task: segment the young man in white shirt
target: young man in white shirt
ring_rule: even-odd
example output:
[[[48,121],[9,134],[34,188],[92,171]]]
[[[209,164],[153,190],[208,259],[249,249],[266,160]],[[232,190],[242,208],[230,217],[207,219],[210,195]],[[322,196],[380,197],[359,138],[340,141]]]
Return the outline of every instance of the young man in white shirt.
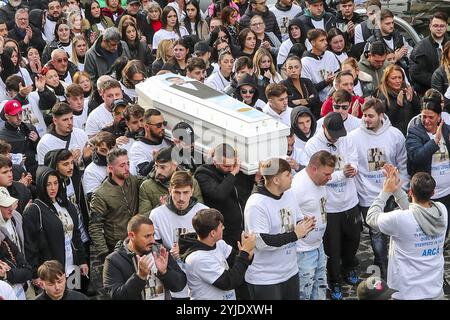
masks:
[[[194,300],[236,300],[236,296],[235,289],[244,284],[244,275],[253,256],[256,240],[255,234],[242,235],[241,241],[238,245],[239,251],[233,248],[222,240],[224,225],[224,217],[217,209],[203,209],[198,211],[192,220],[192,225],[197,235],[197,239],[191,239],[187,237],[180,238],[181,252],[185,265],[185,271],[189,288],[191,291],[191,298]]]
[[[152,170],[154,164],[153,153],[169,145],[165,138],[165,128],[167,125],[167,121],[165,121],[163,116],[159,110],[155,109],[147,109],[144,114],[144,125],[145,135],[137,140],[130,149],[130,172],[133,174],[137,174],[143,176],[147,176]]]
[[[50,130],[42,137],[37,146],[38,165],[43,165],[45,154],[49,151],[57,149],[67,149],[72,151],[75,163],[80,163],[84,154],[88,139],[84,131],[78,128],[73,128],[73,111],[67,103],[59,102],[52,107],[53,122],[50,126]]]
[[[144,114],[145,110],[141,106],[137,104],[128,104],[123,112],[123,117],[125,121],[126,127],[125,137],[129,140],[125,143],[123,143],[120,141],[116,144],[130,152],[132,146],[139,136],[144,136]]]
[[[286,86],[279,84],[268,84],[265,92],[268,100],[262,111],[272,117],[288,126],[291,126],[291,115],[292,109],[288,107],[288,95]]]
[[[312,217],[303,217],[300,212],[295,194],[290,190],[292,181],[291,167],[285,159],[273,158],[260,163],[260,171],[264,178],[265,184],[259,186],[256,193],[252,194],[248,200],[244,212],[245,230],[257,234],[257,242],[253,262],[249,267],[245,276],[251,299],[258,300],[299,300],[299,269],[297,263],[296,246],[297,240],[304,237],[316,227],[316,220]]]
[[[66,88],[66,93],[67,101],[73,112],[74,117],[73,121],[74,123],[74,127],[84,130],[88,115],[88,103],[84,99],[84,95],[82,87],[78,84],[73,83]]]
[[[385,106],[381,100],[372,98],[366,100],[362,107],[363,117],[360,128],[353,130],[349,135],[358,154],[358,174],[355,181],[358,195],[360,207],[364,220],[368,209],[382,188],[383,178],[383,166],[386,162],[392,164],[398,168],[401,174],[403,181],[409,181],[406,166],[407,158],[405,144],[405,138],[399,130],[391,125],[389,118],[384,114]],[[388,253],[387,246],[388,241],[387,237],[377,230],[369,227],[369,232],[372,248],[374,252],[374,264],[379,266],[381,270],[381,277],[386,278],[387,258]],[[390,200],[386,209],[389,210],[393,204]]]
[[[308,39],[312,45],[312,49],[306,53],[301,60],[302,68],[301,77],[310,79],[314,85],[319,95],[320,100],[324,102],[327,98],[332,87],[335,75],[340,69],[340,64],[333,53],[327,50],[328,45],[327,40],[327,34],[324,30],[318,29],[310,29],[307,34]]]
[[[161,243],[165,248],[169,249],[172,255],[177,261],[181,268],[183,268],[179,253],[179,237],[183,234],[195,232],[192,225],[192,219],[199,210],[209,208],[201,203],[193,196],[193,179],[187,171],[176,171],[171,177],[169,185],[169,196],[166,203],[154,209],[150,213],[150,219],[153,221],[155,230],[155,240]],[[175,293],[171,293],[173,299],[178,299],[189,300],[189,291],[186,286],[182,291]]]
[[[389,287],[398,291],[392,295],[394,299],[403,300],[443,299],[444,258],[443,249],[447,227],[447,208],[441,203],[430,200],[436,186],[436,182],[430,174],[425,172],[418,172],[412,177],[409,191],[407,195],[401,188],[402,183],[399,172],[395,167],[387,165],[385,169],[386,173],[383,189],[370,208],[367,215],[367,223],[373,228],[377,229],[391,237],[388,268],[388,283]],[[382,212],[390,195],[394,195],[396,201],[401,209],[389,212]],[[408,202],[408,195],[411,197],[412,203]]]
[[[104,102],[91,112],[88,117],[86,122],[85,131],[89,138],[93,137],[105,127],[113,123],[112,106],[113,102],[119,99],[123,99],[123,94],[120,83],[116,79],[112,79],[104,82],[101,88],[99,88],[99,92]]]
[[[336,164],[337,160],[335,156],[326,151],[317,151],[310,159],[307,167],[299,173],[295,175],[292,185],[292,191],[295,196],[296,204],[303,214],[307,215],[315,220],[315,229],[305,237],[297,242],[297,261],[300,278],[300,300],[326,300],[327,276],[326,272],[327,258],[324,251],[323,244],[323,236],[327,227],[327,215],[326,204],[327,198],[325,185],[331,180]]]
[[[326,210],[328,223],[324,237],[324,246],[325,252],[328,257],[328,278],[330,285],[332,300],[342,300],[341,277],[348,283],[352,285],[358,285],[359,279],[355,269],[356,253],[359,246],[361,228],[362,228],[355,182],[354,178],[358,172],[358,156],[351,139],[347,135],[341,114],[337,112],[330,112],[324,119],[321,131],[308,141],[305,147],[305,155],[309,158],[317,152],[322,150],[327,151],[334,155],[337,160],[335,170],[330,181],[326,184],[327,196]],[[349,95],[347,91],[342,92]]]

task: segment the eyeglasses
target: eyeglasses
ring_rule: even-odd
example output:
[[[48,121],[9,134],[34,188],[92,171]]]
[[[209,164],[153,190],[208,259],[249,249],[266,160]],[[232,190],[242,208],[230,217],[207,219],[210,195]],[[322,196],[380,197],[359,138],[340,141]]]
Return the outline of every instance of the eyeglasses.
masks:
[[[67,63],[68,62],[68,58],[66,57],[62,58],[57,58],[56,61],[58,63],[66,62]]]
[[[334,103],[333,108],[337,110],[342,109],[342,110],[346,110],[350,107],[347,105],[341,105],[335,104]]]
[[[264,24],[263,22],[262,22],[258,22],[260,23],[254,23],[250,25],[254,27],[265,25]]]
[[[162,128],[164,125],[164,127],[167,126],[168,122],[166,121],[162,121],[164,122],[154,124],[150,123],[147,124],[149,125],[156,126],[158,128]]]
[[[250,94],[254,94],[255,92],[255,90],[253,89],[248,90],[244,89],[240,90],[241,94],[245,94],[249,93]]]

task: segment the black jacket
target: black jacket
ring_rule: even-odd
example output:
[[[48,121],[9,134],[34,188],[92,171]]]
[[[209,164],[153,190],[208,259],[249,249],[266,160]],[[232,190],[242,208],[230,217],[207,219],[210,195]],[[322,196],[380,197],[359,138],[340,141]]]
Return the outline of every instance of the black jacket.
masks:
[[[10,30],[14,27],[15,23],[15,14],[18,9],[23,8],[27,8],[26,4],[25,6],[23,0],[22,3],[17,7],[13,7],[8,1],[4,6],[0,7],[0,20],[5,21],[7,25],[8,30]]]
[[[205,203],[208,207],[214,208],[218,210],[223,214],[225,222],[224,224],[225,228],[223,234],[223,240],[234,248],[237,248],[237,243],[241,238],[241,233],[244,229],[243,221],[244,219],[244,207],[253,189],[254,183],[254,175],[248,176],[240,172],[235,176],[230,173],[224,174],[212,164],[206,164],[199,167],[195,173],[195,177],[199,183]]]
[[[265,12],[263,13],[258,12],[254,11],[251,10],[251,6],[249,6],[246,11],[244,15],[240,17],[239,23],[243,28],[245,27],[249,27],[250,22],[251,18],[255,15],[259,15],[263,18],[265,25],[265,31],[268,32],[273,32],[280,41],[281,41],[281,33],[276,17],[273,12],[271,12],[267,7]]]
[[[224,270],[223,272],[212,285],[221,290],[227,291],[236,289],[244,283],[244,279],[245,273],[251,261],[250,261],[248,253],[244,251],[239,251],[233,248],[228,257],[227,256],[227,261],[229,268]],[[210,251],[216,249],[216,245],[211,247],[195,239],[196,234],[189,234],[180,236],[179,241],[180,255],[183,261],[192,253],[199,251]]]
[[[385,113],[389,118],[392,125],[398,129],[406,136],[407,131],[407,127],[410,120],[420,112],[420,100],[415,91],[411,103],[406,99],[406,95],[404,95],[404,99],[403,106],[399,106],[397,103],[397,95],[392,91],[388,91],[388,99],[379,89],[374,95],[385,103],[386,109]]]
[[[407,163],[408,174],[411,176],[418,172],[427,172],[431,174],[432,156],[439,150],[439,146],[435,143],[434,139],[430,139],[421,121],[409,127],[406,139]],[[445,142],[447,150],[450,155],[450,142],[449,138],[450,130],[450,126],[444,124],[442,128],[442,136]]]
[[[107,293],[113,300],[143,300],[143,292],[146,285],[146,281],[141,279],[137,274],[134,262],[135,254],[128,249],[128,239],[117,243],[113,253],[109,254],[106,258],[104,266],[103,279],[104,286]],[[187,280],[185,273],[180,268],[174,259],[169,253],[167,272],[163,275],[158,272],[156,276],[160,279],[168,295],[167,289],[173,292],[179,292],[186,286]]]
[[[25,162],[25,166],[28,172],[32,174],[34,179],[36,176],[36,172],[38,165],[36,158],[36,149],[39,139],[35,142],[34,142],[28,138],[29,134],[33,131],[37,133],[37,132],[34,126],[22,122],[18,129],[7,122],[6,121],[4,127],[0,131],[0,139],[4,140],[10,144],[12,153],[16,153],[25,154],[26,158]]]
[[[317,120],[320,118],[321,104],[318,93],[315,86],[310,79],[304,78],[299,79],[301,83],[303,94],[306,96],[302,96],[300,92],[296,88],[293,83],[292,79],[288,78],[280,82],[287,87],[288,91],[288,99],[289,107],[293,108],[298,106],[293,103],[293,100],[305,99],[309,102],[307,106],[311,111]]]
[[[431,80],[431,88],[433,88],[437,90],[443,95],[445,95],[446,91],[449,86],[449,83],[448,78],[443,66],[441,66],[436,69],[432,75]],[[444,97],[444,103],[445,107],[444,109],[448,112],[450,109],[450,99]]]
[[[59,300],[89,300],[88,297],[81,293],[76,291],[72,290],[66,288],[63,297]],[[54,300],[48,296],[45,291],[43,292],[37,296],[35,300]]]
[[[306,11],[298,13],[295,18],[299,18],[303,26],[302,31],[303,32],[307,35],[308,31],[315,28],[314,24],[312,23],[312,19],[313,19],[308,13],[307,15],[307,11]],[[334,15],[328,12],[325,12],[323,16],[325,31],[328,32],[331,28],[336,27],[336,19]]]
[[[39,52],[43,52],[44,48],[45,48],[46,44],[45,40],[41,37],[42,32],[38,29],[33,26],[30,25],[30,26],[32,30],[32,38],[30,39],[28,44],[24,44],[24,40],[25,34],[21,35],[16,28],[18,27],[14,24],[13,28],[8,32],[8,37],[13,39],[17,41],[19,44],[21,52],[21,55],[25,57],[27,56],[27,48],[32,46],[36,48]]]
[[[15,181],[13,181],[12,185],[8,187],[7,188],[11,196],[19,200],[18,202],[18,206],[16,210],[20,213],[23,213],[29,201],[32,199],[31,192],[26,186],[19,182]]]
[[[410,77],[415,90],[420,94],[422,94],[431,87],[431,80],[433,72],[439,67],[440,63],[438,54],[439,46],[434,40],[432,36],[428,36],[417,44],[414,48],[410,56]],[[448,36],[445,35],[442,44],[442,48],[448,40]]]
[[[306,142],[311,138],[313,137],[316,131],[317,127],[317,121],[311,110],[308,107],[304,106],[298,106],[293,109],[291,113],[291,130],[294,132],[295,136],[304,142]],[[305,115],[305,114],[310,116],[311,118],[310,136],[308,137],[298,128],[297,123],[298,123],[298,119],[301,115]]]
[[[345,25],[351,21],[353,22],[355,26],[363,22],[364,21],[363,17],[356,12],[354,12],[351,20],[346,20],[348,19],[344,18],[341,11],[338,11],[336,15],[336,24],[339,29],[340,29],[342,25]],[[351,35],[346,31],[344,34],[346,38],[347,42],[347,44],[353,44],[354,42],[354,35],[355,34]]]
[[[45,261],[54,259],[59,261],[64,267],[65,263],[65,243],[63,226],[55,208],[47,195],[46,186],[50,174],[56,175],[56,171],[47,167],[42,167],[38,169],[37,178],[37,184],[39,199],[36,199],[31,206],[26,209],[23,216],[23,226],[25,242],[25,253],[27,260],[31,265],[33,269],[33,278],[37,278],[37,268]],[[73,222],[72,246],[74,265],[78,265],[86,263],[86,256],[83,245],[81,241],[78,223],[79,220],[76,208],[68,201],[63,192],[62,184],[60,182],[60,187],[57,198],[60,205],[66,208]]]

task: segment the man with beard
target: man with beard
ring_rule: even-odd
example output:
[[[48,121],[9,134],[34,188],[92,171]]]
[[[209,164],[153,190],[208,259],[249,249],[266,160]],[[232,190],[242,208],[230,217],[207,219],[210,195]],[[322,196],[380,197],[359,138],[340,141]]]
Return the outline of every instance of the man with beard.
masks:
[[[278,26],[280,30],[282,38],[281,40],[284,41],[289,38],[288,31],[288,27],[289,23],[294,17],[302,12],[302,8],[298,5],[293,2],[293,0],[278,0],[275,5],[268,9],[276,16],[277,20]]]
[[[152,221],[147,217],[137,215],[130,220],[127,227],[127,231],[128,235],[127,239],[118,243],[113,253],[108,256],[105,262],[104,273],[104,286],[108,294],[112,299],[123,300],[159,300],[170,297],[166,289],[175,292],[182,290],[186,284],[186,275],[180,268],[174,259],[164,247],[160,246],[155,243],[155,230]]]
[[[113,149],[116,145],[116,141],[114,135],[109,132],[100,132],[96,137],[94,143],[94,148],[92,156],[92,161],[86,168],[83,177],[83,182],[84,192],[89,202],[92,196],[92,193],[100,186],[107,176],[107,162],[106,157],[109,151]]]
[[[174,160],[173,156],[176,155],[171,147],[166,147],[159,150],[155,158],[155,165],[147,180],[142,183],[139,192],[139,214],[148,216],[151,211],[158,206],[167,202],[167,196],[169,193],[169,182],[176,171],[181,171]],[[203,203],[203,198],[197,181],[193,178],[193,195],[199,202]]]
[[[130,175],[127,150],[115,148],[108,153],[107,160],[109,176],[103,182],[99,188],[94,191],[91,202],[91,211],[89,227],[89,232],[96,251],[102,262],[113,250],[118,241],[122,241],[127,236],[127,224],[132,217],[138,212],[138,191],[143,179]]]
[[[73,111],[67,103],[59,102],[52,107],[53,122],[49,127],[49,131],[42,137],[37,146],[38,164],[43,166],[45,154],[51,150],[60,149],[66,149],[71,150],[74,157],[74,161],[78,163],[82,160],[83,152],[87,144],[87,136],[83,130],[73,127]]]
[[[61,4],[59,0],[49,0],[47,10],[45,16],[44,30],[44,34],[48,43],[52,42],[54,39],[54,35],[55,31],[56,23],[61,16],[62,14],[62,9]]]
[[[436,12],[433,16],[429,23],[430,35],[418,43],[414,48],[410,56],[410,76],[415,90],[420,94],[424,94],[427,89],[430,89],[431,79],[433,72],[439,67],[443,48],[448,39],[448,35],[446,34],[447,28],[447,15],[443,12]]]
[[[189,173],[184,171],[178,171],[173,174],[170,180],[169,189],[169,195],[166,203],[152,210],[149,218],[153,221],[155,229],[155,237],[156,241],[161,243],[165,248],[169,249],[171,254],[177,261],[180,267],[184,269],[181,261],[178,242],[180,237],[188,233],[195,232],[191,221],[197,212],[203,209],[209,208],[202,204],[193,196],[193,179]],[[187,285],[181,292],[171,293],[173,299],[189,300],[190,295]]]
[[[125,139],[117,141],[118,146],[127,150],[130,151],[132,146],[139,136],[144,136],[144,114],[145,110],[141,106],[137,104],[128,104],[122,114],[126,128],[124,137],[126,137],[126,141]]]
[[[144,125],[145,135],[139,138],[133,145],[130,150],[130,170],[132,174],[138,174],[142,176],[146,176],[151,172],[154,162],[153,153],[162,148],[170,146],[169,144],[165,139],[165,128],[167,123],[159,110],[155,109],[147,109],[144,114]]]

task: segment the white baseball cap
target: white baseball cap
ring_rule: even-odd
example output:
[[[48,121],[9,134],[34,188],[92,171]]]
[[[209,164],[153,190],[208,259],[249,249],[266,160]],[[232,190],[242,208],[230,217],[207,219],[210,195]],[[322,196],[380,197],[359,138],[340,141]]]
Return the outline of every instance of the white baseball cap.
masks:
[[[5,187],[0,187],[0,206],[3,207],[9,207],[18,201],[18,199],[11,197],[8,191]]]

